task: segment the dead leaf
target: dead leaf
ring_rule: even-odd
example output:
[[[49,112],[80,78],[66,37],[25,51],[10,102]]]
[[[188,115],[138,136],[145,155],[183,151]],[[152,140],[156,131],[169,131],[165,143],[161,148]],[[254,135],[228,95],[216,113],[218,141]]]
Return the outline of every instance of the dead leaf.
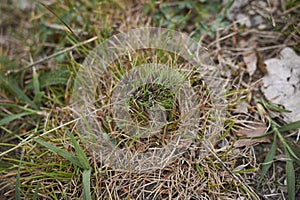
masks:
[[[262,91],[270,103],[284,106],[285,109],[292,111],[291,113],[285,113],[284,118],[285,122],[292,122],[300,119],[300,57],[295,53],[293,49],[289,48],[284,48],[281,52],[279,58],[275,58],[267,60],[265,62],[267,68],[268,74],[263,77],[263,84]]]
[[[258,143],[266,142],[270,142],[270,138],[269,137],[253,138],[251,140],[251,137],[258,137],[263,135],[267,132],[267,128],[265,124],[260,123],[255,126],[256,127],[247,128],[243,128],[237,131],[236,135],[239,137],[242,137],[235,142],[234,147],[238,148],[240,147],[247,146],[251,146]],[[245,138],[246,137],[248,138]]]
[[[257,46],[256,42],[257,38],[256,36],[252,36],[246,40],[243,39],[239,41],[239,46],[242,48],[250,48],[253,50],[244,53],[243,56],[243,60],[246,66],[246,70],[251,77],[255,72],[257,68],[258,59],[257,55],[256,46]]]
[[[241,102],[240,102],[237,104],[235,110],[234,108],[234,113],[243,113],[247,114],[248,112],[248,107],[250,107],[249,103],[244,101],[243,101]]]
[[[257,63],[258,69],[262,72],[263,72],[264,75],[268,74],[268,72],[265,64],[264,61],[262,53],[256,50],[255,49],[257,58]]]
[[[247,68],[246,68],[248,73],[249,73],[250,76],[252,76],[256,70],[257,66],[257,61],[258,61],[257,57],[256,52],[253,51],[253,52],[248,53],[243,55],[243,59],[245,63]]]

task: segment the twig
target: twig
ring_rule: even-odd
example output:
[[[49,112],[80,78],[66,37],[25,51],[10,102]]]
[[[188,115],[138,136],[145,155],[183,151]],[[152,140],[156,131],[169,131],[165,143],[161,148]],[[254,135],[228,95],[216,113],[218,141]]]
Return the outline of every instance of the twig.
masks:
[[[237,34],[237,32],[232,32],[234,33],[231,33],[214,41],[208,45],[208,48],[217,43],[217,44],[221,41],[229,38]]]
[[[65,53],[76,48],[80,46],[91,42],[99,38],[96,36],[80,43],[76,44],[72,46],[57,52],[51,55],[34,62],[33,62],[22,68],[13,70],[8,70],[5,75],[7,76],[8,75],[12,73],[18,73],[22,71],[26,70],[36,65],[44,62],[50,59]]]
[[[270,17],[272,22],[272,26],[275,27],[276,25],[272,12],[272,7],[270,1],[271,0],[267,0],[268,5],[270,8]]]

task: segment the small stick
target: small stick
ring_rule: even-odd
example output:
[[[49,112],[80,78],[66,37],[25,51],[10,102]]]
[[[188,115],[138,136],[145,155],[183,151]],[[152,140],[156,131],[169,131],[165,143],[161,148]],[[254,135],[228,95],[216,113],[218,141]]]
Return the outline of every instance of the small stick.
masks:
[[[217,43],[219,43],[219,42],[231,37],[237,34],[237,32],[232,32],[234,33],[231,33],[218,39],[214,41],[208,45],[208,48]]]

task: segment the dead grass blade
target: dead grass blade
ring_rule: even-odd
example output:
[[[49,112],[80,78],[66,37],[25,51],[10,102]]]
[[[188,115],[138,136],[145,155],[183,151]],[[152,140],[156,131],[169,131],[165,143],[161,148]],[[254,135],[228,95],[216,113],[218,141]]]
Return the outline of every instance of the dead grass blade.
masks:
[[[0,153],[0,157],[1,157],[15,150],[16,149],[17,149],[22,146],[27,144],[40,137],[46,136],[48,134],[52,132],[68,125],[76,122],[81,118],[77,118],[75,119],[70,121],[56,127],[41,134],[42,135],[34,136],[34,134],[32,134],[30,135],[21,142],[13,147],[5,151]]]
[[[74,49],[85,44],[87,44],[96,40],[97,38],[98,40],[98,35],[87,40],[76,44],[72,46],[57,52],[51,55],[34,62],[33,62],[26,66],[22,68],[14,70],[8,70],[5,75],[7,76],[7,75],[15,73],[18,73],[25,70],[29,69],[34,66],[38,64],[42,63],[49,60],[50,59],[58,56]]]
[[[208,143],[203,140],[201,143],[205,148],[206,149],[213,155],[213,157],[217,159],[223,167],[236,181],[240,183],[245,192],[252,198],[257,200],[260,199],[259,197],[251,187],[249,186],[242,180],[231,171],[226,165],[216,154],[212,149]]]

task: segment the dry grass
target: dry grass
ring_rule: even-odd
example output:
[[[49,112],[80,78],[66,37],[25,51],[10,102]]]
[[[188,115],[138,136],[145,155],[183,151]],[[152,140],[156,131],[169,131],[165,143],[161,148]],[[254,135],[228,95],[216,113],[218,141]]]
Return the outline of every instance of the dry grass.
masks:
[[[54,83],[40,88],[44,93],[41,101],[36,103],[41,105],[40,109],[32,115],[22,117],[0,126],[0,160],[10,164],[6,167],[0,162],[0,196],[6,199],[16,199],[18,169],[20,177],[20,193],[21,199],[59,199],[83,199],[81,172],[80,168],[35,142],[32,138],[42,135],[42,139],[75,155],[75,150],[65,129],[71,130],[84,149],[92,169],[90,183],[92,199],[260,199],[285,199],[287,190],[283,185],[284,168],[281,164],[274,166],[273,172],[268,175],[262,187],[257,186],[260,169],[260,165],[263,161],[261,154],[265,154],[267,144],[237,148],[233,147],[240,127],[254,127],[256,123],[264,120],[256,106],[255,97],[262,97],[259,88],[260,80],[264,73],[263,68],[258,69],[252,77],[248,76],[243,59],[243,55],[255,51],[261,61],[277,54],[282,47],[291,46],[299,52],[299,13],[292,9],[298,5],[291,4],[284,11],[279,4],[271,15],[269,10],[253,3],[243,9],[252,9],[264,17],[269,18],[271,23],[263,20],[264,29],[249,28],[238,25],[236,21],[232,22],[226,28],[222,27],[214,32],[214,36],[204,32],[197,38],[208,50],[216,63],[222,67],[222,76],[228,80],[226,97],[227,107],[223,129],[213,134],[217,139],[213,142],[207,139],[208,127],[214,125],[207,111],[215,106],[203,92],[207,86],[196,74],[189,76],[193,86],[203,101],[198,105],[201,116],[201,125],[188,149],[180,155],[173,158],[159,169],[147,170],[143,171],[123,169],[115,169],[100,159],[98,152],[91,150],[91,146],[84,142],[85,135],[78,128],[78,120],[71,105],[73,84],[81,64],[91,49],[114,34],[143,26],[158,26],[158,20],[151,15],[161,8],[163,3],[113,1],[93,4],[87,1],[71,3],[55,1],[51,1],[48,5],[79,34],[80,41],[66,31],[57,18],[37,3],[24,10],[18,7],[18,2],[11,5],[7,2],[1,3],[0,36],[0,70],[5,74],[8,70],[19,69],[41,59],[42,61],[34,66],[39,76],[46,79],[45,74],[54,72],[58,69],[64,69],[68,75],[66,79],[49,79]],[[112,104],[110,91],[116,84],[122,74],[136,66],[147,63],[153,63],[170,65],[176,63],[176,67],[184,70],[191,67],[176,55],[157,51],[143,50],[120,58],[117,62],[111,64],[109,70],[118,75],[109,78],[103,73],[103,82],[98,85],[97,95],[103,97],[95,109]],[[122,132],[116,125],[110,109],[101,109],[96,113],[102,129],[121,144],[121,148],[128,149],[137,154],[153,147],[160,147],[172,140],[178,130],[178,124],[174,123],[164,131],[148,138],[137,139]],[[0,91],[0,113],[1,119],[16,113],[21,113],[30,106],[19,97],[3,87]],[[10,74],[30,99],[34,99],[36,94],[33,88],[28,86],[33,79],[33,70],[27,69]],[[193,17],[187,26],[177,23],[176,30],[191,33],[195,28]],[[240,102],[247,102],[247,113],[235,113]],[[99,39],[75,48],[66,49],[95,36]],[[213,24],[213,16],[209,15],[202,23]],[[54,54],[60,50],[66,52],[47,60],[43,59]],[[243,47],[239,44],[242,40],[248,41],[250,45]],[[145,13],[145,5],[152,7],[149,12]],[[138,163],[142,166],[147,165],[151,167],[151,163]],[[147,158],[147,162],[157,162],[157,160]],[[272,22],[277,23],[275,28],[271,26]],[[178,113],[176,106],[171,110]],[[126,66],[125,69],[120,70],[120,66]],[[4,152],[13,148],[8,154]],[[299,173],[299,167],[294,170]],[[182,12],[189,12],[184,8]],[[280,17],[283,11],[285,16]]]

